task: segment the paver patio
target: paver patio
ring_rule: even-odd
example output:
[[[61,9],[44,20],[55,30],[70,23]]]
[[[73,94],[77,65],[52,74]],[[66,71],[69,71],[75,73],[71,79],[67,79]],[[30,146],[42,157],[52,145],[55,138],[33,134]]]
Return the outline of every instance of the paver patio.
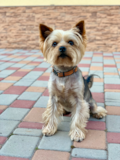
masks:
[[[86,138],[83,142],[73,142],[68,135],[69,131],[71,118],[69,116],[65,116],[59,125],[57,133],[54,136],[48,137],[43,136],[41,131],[43,125],[42,118],[42,114],[45,110],[49,95],[47,87],[49,77],[52,70],[51,66],[44,61],[42,54],[40,50],[20,50],[18,49],[14,50],[0,49],[0,160],[120,160],[120,52],[107,53],[99,52],[86,52],[85,55],[79,65],[78,65],[84,75],[94,73],[100,76],[102,78],[96,77],[94,79],[94,84],[91,90],[94,98],[98,104],[107,109],[108,113],[107,117],[99,120],[91,117],[87,125],[88,132]]]

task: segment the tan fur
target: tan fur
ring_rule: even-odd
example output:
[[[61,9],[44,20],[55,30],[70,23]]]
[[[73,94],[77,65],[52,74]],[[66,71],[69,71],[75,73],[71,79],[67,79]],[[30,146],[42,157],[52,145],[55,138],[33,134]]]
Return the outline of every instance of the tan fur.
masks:
[[[51,73],[48,85],[49,93],[50,95],[48,103],[46,110],[43,115],[44,126],[43,131],[42,131],[44,135],[52,135],[57,131],[57,127],[59,122],[59,116],[64,114],[63,113],[65,109],[67,112],[71,112],[72,116],[71,128],[69,134],[72,140],[78,141],[82,141],[85,137],[86,129],[85,129],[87,121],[89,117],[89,107],[87,102],[83,99],[84,91],[84,84],[81,72],[79,69],[77,72],[69,76],[60,78],[53,73]],[[81,60],[85,52],[86,44],[86,36],[85,25],[84,21],[81,21],[75,25],[72,29],[67,31],[59,30],[54,30],[44,25],[40,25],[40,44],[45,60],[54,66],[58,71],[63,72],[70,70],[72,68],[78,64]],[[59,48],[62,46],[66,47],[66,55],[68,55],[64,58],[61,58]],[[68,43],[71,39],[74,43],[74,45],[71,45]],[[53,42],[57,42],[57,46],[53,47]]]
[[[103,107],[95,105],[92,111],[90,112],[94,115],[92,116],[99,119],[105,117],[107,113],[106,109],[103,108]]]

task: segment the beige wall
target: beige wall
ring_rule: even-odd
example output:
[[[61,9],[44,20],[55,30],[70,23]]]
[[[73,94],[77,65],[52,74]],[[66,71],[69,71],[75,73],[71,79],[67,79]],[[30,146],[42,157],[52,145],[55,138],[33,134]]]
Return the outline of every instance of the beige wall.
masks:
[[[0,0],[0,6],[32,6],[45,5],[43,6],[48,5],[120,5],[120,0],[83,0],[85,1],[77,0]]]
[[[0,48],[13,48],[34,49],[38,49],[39,47],[39,32],[38,27],[39,23],[44,23],[53,27],[61,29],[70,29],[75,23],[81,19],[84,19],[86,23],[86,27],[88,40],[87,50],[90,51],[102,51],[107,52],[116,51],[120,51],[120,6],[64,6],[42,6],[40,7],[1,7],[0,10]]]

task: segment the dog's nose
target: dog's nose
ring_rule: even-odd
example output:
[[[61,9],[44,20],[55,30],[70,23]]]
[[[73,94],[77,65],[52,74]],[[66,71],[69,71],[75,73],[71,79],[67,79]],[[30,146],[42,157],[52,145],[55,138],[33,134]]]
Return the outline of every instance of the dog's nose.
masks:
[[[59,49],[60,52],[62,53],[66,51],[66,48],[63,46],[62,45]]]

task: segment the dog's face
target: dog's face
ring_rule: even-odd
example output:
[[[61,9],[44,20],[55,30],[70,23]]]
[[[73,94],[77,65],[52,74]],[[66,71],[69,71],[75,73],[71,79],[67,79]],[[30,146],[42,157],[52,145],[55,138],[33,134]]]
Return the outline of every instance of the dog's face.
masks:
[[[69,67],[74,66],[78,64],[82,58],[84,54],[86,46],[86,36],[85,25],[84,21],[81,21],[75,25],[72,29],[67,31],[59,30],[54,30],[51,28],[47,26],[40,24],[39,28],[40,30],[40,44],[41,50],[43,54],[46,61],[53,65],[61,66],[65,66]]]

